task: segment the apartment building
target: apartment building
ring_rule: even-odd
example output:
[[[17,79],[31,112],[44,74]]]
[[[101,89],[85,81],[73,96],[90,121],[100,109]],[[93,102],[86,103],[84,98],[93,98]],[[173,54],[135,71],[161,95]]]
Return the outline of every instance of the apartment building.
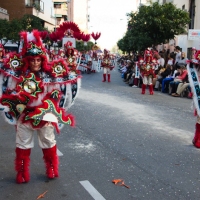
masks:
[[[4,19],[9,20],[9,18],[8,11],[5,9],[0,7],[0,19]]]
[[[68,8],[67,10],[67,5],[69,1],[63,0],[53,0],[55,14],[56,22],[56,27],[58,27],[62,22],[63,24],[63,22],[68,20],[67,12]]]
[[[5,1],[0,1],[0,7],[1,7],[7,10],[9,14],[9,18],[10,20],[23,17],[23,15],[28,14],[34,15],[35,16],[39,18],[43,21],[43,26],[48,29],[52,31],[56,24],[55,25],[56,22],[54,14],[54,8],[53,1],[51,0],[14,0],[10,1],[3,0]]]
[[[89,0],[68,0],[68,20],[74,22],[79,26],[80,30],[86,33],[88,32],[88,23],[90,19],[89,10]]]

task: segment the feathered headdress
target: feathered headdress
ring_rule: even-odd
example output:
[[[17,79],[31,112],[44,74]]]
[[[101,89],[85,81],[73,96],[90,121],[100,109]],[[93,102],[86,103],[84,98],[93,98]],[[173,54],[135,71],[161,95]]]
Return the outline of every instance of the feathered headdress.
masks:
[[[40,33],[38,30],[34,30],[31,32],[27,32],[23,31],[20,33],[21,39],[21,47],[20,52],[24,61],[25,65],[24,68],[25,71],[27,69],[29,64],[29,60],[32,59],[33,56],[39,56],[42,58],[43,64],[42,62],[42,67],[45,68],[47,63],[46,49],[45,48],[42,43],[42,39],[41,38]]]

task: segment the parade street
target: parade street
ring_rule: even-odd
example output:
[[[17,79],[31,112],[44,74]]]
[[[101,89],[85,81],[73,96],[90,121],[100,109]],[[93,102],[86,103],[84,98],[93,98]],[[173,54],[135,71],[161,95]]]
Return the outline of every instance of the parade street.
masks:
[[[193,115],[192,104],[192,100],[187,98],[176,98],[160,92],[155,92],[154,95],[150,95],[147,89],[145,95],[141,95],[141,88],[133,88],[126,85],[120,75],[116,67],[111,73],[111,83],[106,82],[102,83],[102,72],[89,74],[83,74],[82,81],[82,86],[74,105],[70,108],[69,113],[72,112],[76,119],[76,124],[74,128],[66,126],[62,129],[60,134],[56,136],[58,151],[60,162],[59,171],[60,177],[53,180],[47,180],[45,173],[45,167],[42,158],[43,156],[42,151],[38,146],[37,136],[35,133],[35,146],[32,150],[31,156],[30,169],[31,178],[29,183],[21,184],[16,184],[15,179],[16,173],[14,170],[15,148],[15,127],[8,124],[2,119],[0,122],[1,131],[0,138],[1,142],[0,147],[0,199],[14,200],[18,199],[23,200],[33,200],[41,198],[51,200],[59,200],[63,199],[74,200],[115,200],[200,200],[200,149],[195,148],[192,144],[196,119]],[[112,181],[118,179],[122,179],[118,184],[114,184]]]

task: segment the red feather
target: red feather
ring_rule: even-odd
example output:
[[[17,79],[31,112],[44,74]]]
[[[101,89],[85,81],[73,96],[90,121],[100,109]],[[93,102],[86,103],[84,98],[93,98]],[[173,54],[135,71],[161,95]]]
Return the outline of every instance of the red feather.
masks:
[[[90,34],[82,34],[82,39],[84,42],[88,42],[90,39]]]
[[[96,42],[97,38],[98,40],[99,38],[101,35],[102,34],[97,32],[96,35],[93,31],[91,35],[92,37]]]

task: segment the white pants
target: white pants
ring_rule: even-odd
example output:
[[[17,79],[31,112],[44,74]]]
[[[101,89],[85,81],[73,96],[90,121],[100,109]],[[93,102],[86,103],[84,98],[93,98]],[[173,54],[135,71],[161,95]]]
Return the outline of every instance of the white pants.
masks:
[[[148,76],[144,76],[143,79],[143,84],[148,85],[152,85],[152,77]]]
[[[22,121],[18,121],[17,123],[16,142],[16,147],[18,147],[22,149],[26,149],[33,148],[34,146],[34,133],[35,129],[32,128],[30,124],[25,124],[20,122]],[[48,123],[48,124],[39,129],[35,130],[37,131],[39,146],[44,149],[50,148],[56,145],[55,135],[54,132],[54,128],[52,124],[50,123]]]
[[[110,68],[108,68],[104,67],[103,69],[103,73],[106,74],[110,74]]]
[[[93,61],[92,64],[92,70],[98,71],[98,61]]]

